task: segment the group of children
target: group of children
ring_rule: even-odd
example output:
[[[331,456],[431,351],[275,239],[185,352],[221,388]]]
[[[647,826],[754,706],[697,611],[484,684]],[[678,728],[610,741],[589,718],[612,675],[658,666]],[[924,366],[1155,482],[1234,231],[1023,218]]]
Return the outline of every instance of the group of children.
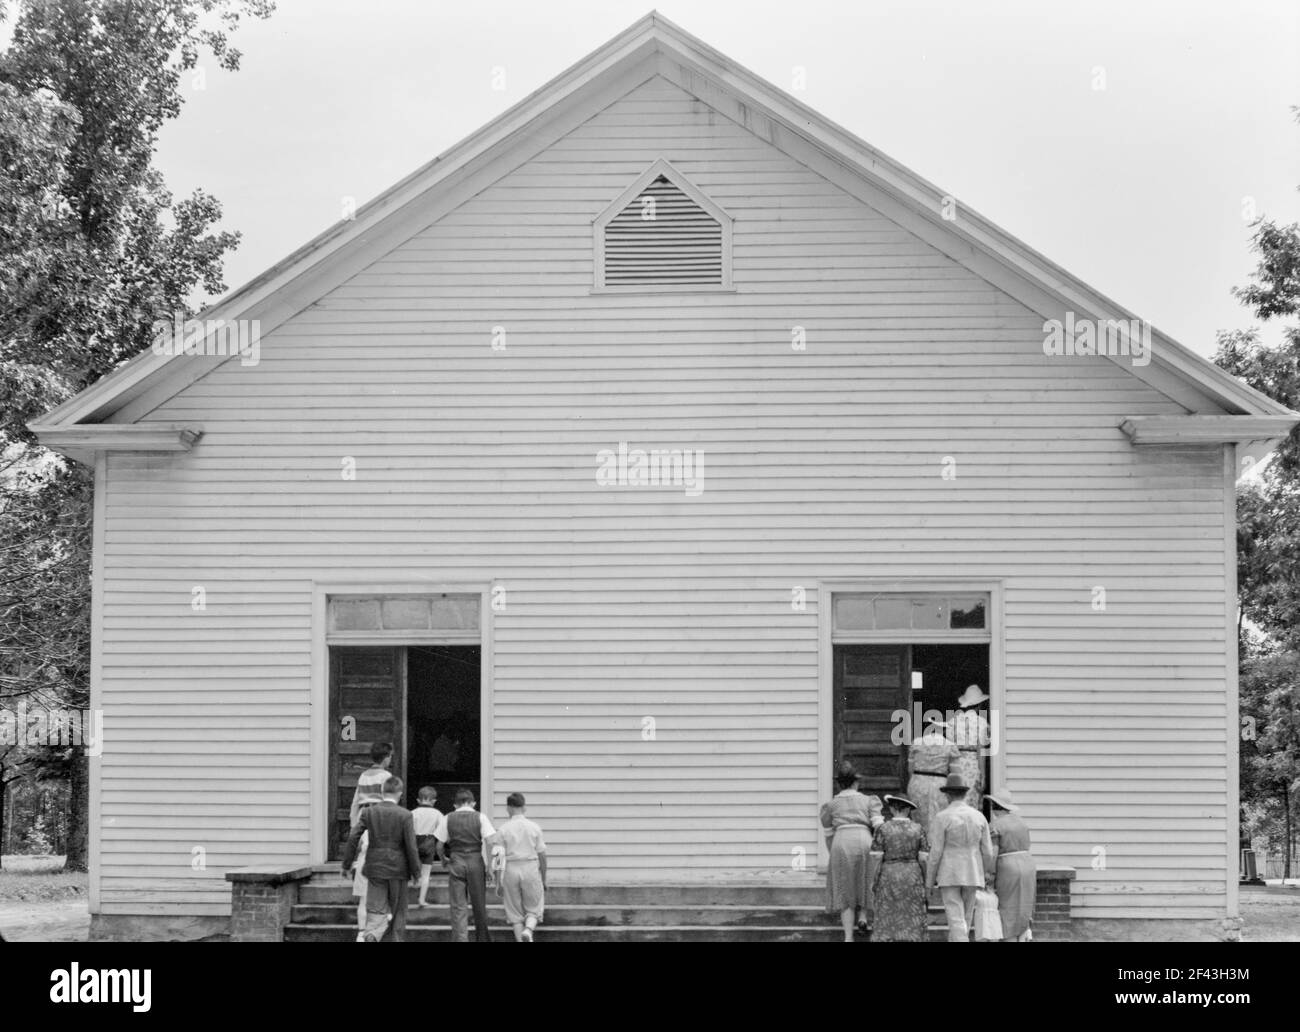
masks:
[[[445,816],[436,808],[437,790],[430,786],[420,788],[414,813],[400,806],[404,783],[389,772],[394,750],[390,743],[376,743],[371,750],[372,766],[360,775],[350,811],[351,828],[342,859],[343,876],[353,878],[353,895],[359,897],[357,942],[404,941],[408,884],[419,883],[418,908],[428,907],[427,895],[434,862],[447,869],[453,942],[468,942],[469,910],[473,910],[476,941],[489,941],[486,889],[496,887],[517,941],[530,942],[543,915],[546,874],[546,849],[540,827],[525,816],[526,804],[523,794],[513,793],[507,799],[509,818],[496,830],[486,816],[477,811],[474,794],[466,788],[457,791],[454,810]],[[485,861],[485,850],[490,850],[491,866]]]

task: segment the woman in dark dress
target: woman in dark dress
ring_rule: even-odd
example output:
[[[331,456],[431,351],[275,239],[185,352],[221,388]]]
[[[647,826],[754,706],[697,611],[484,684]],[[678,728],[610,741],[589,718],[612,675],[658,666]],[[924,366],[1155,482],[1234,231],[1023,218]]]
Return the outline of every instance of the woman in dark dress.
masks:
[[[928,857],[928,844],[925,830],[909,816],[916,805],[905,796],[885,795],[884,802],[892,816],[875,831],[872,850],[884,854],[875,878],[873,941],[925,941],[927,922],[927,895],[925,887],[925,864]]]

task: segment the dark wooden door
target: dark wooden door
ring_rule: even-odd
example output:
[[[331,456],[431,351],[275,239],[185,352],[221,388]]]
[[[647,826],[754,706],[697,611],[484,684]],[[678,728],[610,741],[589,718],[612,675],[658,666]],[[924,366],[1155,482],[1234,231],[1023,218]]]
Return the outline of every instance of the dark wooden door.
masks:
[[[833,716],[834,764],[848,759],[862,776],[860,790],[873,795],[901,791],[906,782],[907,742],[905,736],[895,734],[897,710],[910,710],[910,645],[833,645],[834,679],[834,711]],[[901,744],[894,742],[895,737],[902,738]]]
[[[332,815],[332,833],[328,844],[330,860],[338,859],[349,831],[349,812],[359,774],[371,765],[370,748],[374,742],[386,741],[394,744],[396,751],[390,769],[395,775],[405,778],[405,699],[406,649],[401,647],[335,646],[330,648],[330,770],[328,812]]]

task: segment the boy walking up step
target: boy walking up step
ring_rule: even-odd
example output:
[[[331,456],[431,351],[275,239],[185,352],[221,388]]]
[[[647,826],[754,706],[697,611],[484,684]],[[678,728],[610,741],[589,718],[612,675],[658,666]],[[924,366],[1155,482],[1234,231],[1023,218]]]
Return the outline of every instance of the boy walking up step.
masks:
[[[484,843],[496,845],[497,836],[488,818],[475,810],[475,796],[470,789],[459,789],[455,797],[456,809],[447,816],[439,841],[440,848],[445,842],[446,852],[442,862],[448,869],[452,942],[468,942],[469,908],[473,909],[477,942],[491,941],[487,920],[486,897],[486,870],[483,853]]]
[[[420,888],[417,906],[421,908],[429,907],[427,896],[432,867],[436,857],[440,830],[445,840],[445,816],[436,808],[437,792],[433,786],[424,786],[418,791],[418,807],[413,812],[413,820],[420,861]]]
[[[347,876],[353,864],[361,835],[369,834],[369,843],[363,873],[367,880],[367,924],[358,941],[404,941],[407,906],[406,884],[415,882],[421,867],[411,812],[399,805],[403,784],[399,778],[389,777],[383,787],[383,801],[366,807],[351,832],[342,857],[343,874]]]
[[[498,829],[498,837],[505,851],[501,890],[505,911],[514,931],[516,941],[532,943],[534,930],[543,916],[546,873],[546,848],[540,827],[525,816],[526,800],[522,793],[513,793],[506,798],[509,817]]]

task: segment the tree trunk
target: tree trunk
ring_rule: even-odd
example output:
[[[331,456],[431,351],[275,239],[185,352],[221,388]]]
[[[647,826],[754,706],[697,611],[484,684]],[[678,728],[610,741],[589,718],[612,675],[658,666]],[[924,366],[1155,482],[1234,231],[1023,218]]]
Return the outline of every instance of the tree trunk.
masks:
[[[88,871],[88,856],[87,841],[89,821],[88,786],[88,758],[83,749],[77,749],[74,754],[70,765],[69,804],[66,863],[65,870],[79,872]]]
[[[1292,838],[1291,803],[1290,798],[1289,785],[1283,782],[1283,795],[1285,826],[1284,869],[1283,876],[1284,882],[1291,877],[1292,859]]]
[[[0,870],[3,867],[2,860],[6,838],[6,806],[8,791],[8,783],[0,779]]]

